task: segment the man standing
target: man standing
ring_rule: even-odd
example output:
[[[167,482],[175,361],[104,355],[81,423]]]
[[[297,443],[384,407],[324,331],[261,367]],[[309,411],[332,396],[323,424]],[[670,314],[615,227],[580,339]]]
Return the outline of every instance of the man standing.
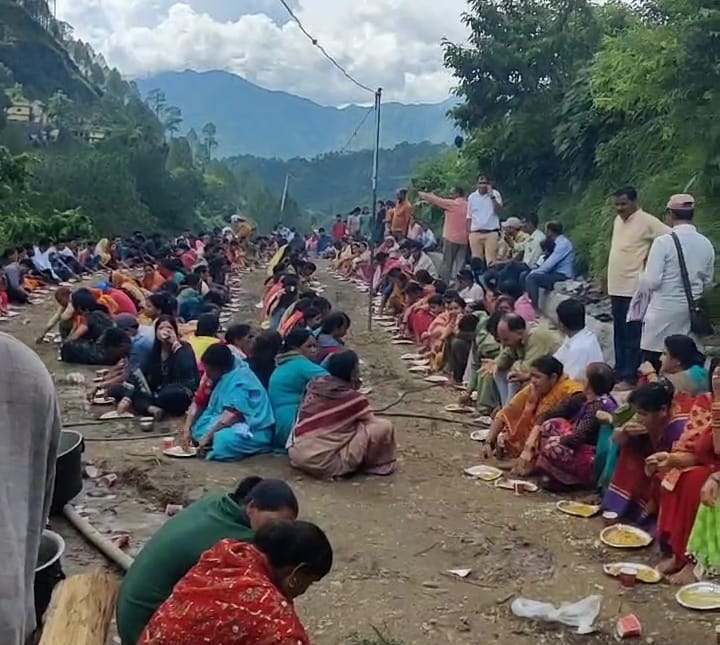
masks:
[[[618,388],[622,390],[630,390],[634,385],[638,376],[637,372],[641,362],[640,342],[642,331],[642,322],[626,321],[632,297],[637,290],[639,277],[643,270],[651,246],[656,238],[670,232],[670,228],[657,218],[638,207],[637,191],[629,185],[616,191],[613,196],[614,207],[617,214],[614,221],[608,265],[608,294],[610,295],[614,330],[615,368],[617,378],[620,382]]]
[[[354,239],[359,236],[360,232],[361,222],[361,215],[362,211],[360,207],[355,207],[349,214],[347,218],[347,230],[346,232],[347,236]]]
[[[339,214],[336,215],[336,219],[331,228],[331,236],[333,242],[341,242],[345,238],[346,232],[346,227],[342,220],[342,216]]]
[[[652,243],[642,281],[652,293],[643,324],[641,341],[642,357],[659,369],[660,356],[664,349],[665,338],[676,334],[687,335],[691,332],[690,309],[681,267],[685,266],[693,304],[697,302],[713,281],[715,258],[715,252],[712,243],[697,231],[693,224],[695,201],[690,194],[679,194],[671,197],[667,205],[667,219],[672,227],[672,232],[660,236]]]
[[[375,217],[372,226],[372,243],[376,246],[382,243],[385,237],[385,233],[386,209],[385,204],[382,200],[378,200],[376,207]]]
[[[467,220],[468,204],[464,189],[458,186],[453,189],[453,198],[446,198],[440,197],[433,193],[419,192],[419,197],[422,201],[442,209],[444,213],[444,221],[442,234],[443,240],[443,262],[441,274],[442,279],[448,283],[463,269],[466,259],[468,243],[468,224]]]
[[[393,210],[392,217],[390,224],[390,232],[397,240],[401,240],[407,237],[408,230],[414,214],[413,209],[407,198],[407,189],[400,189],[397,194],[397,204]]]
[[[467,219],[470,223],[469,243],[472,257],[481,259],[488,265],[492,264],[496,258],[500,234],[500,216],[503,211],[502,197],[499,191],[495,190],[485,176],[479,176],[476,190],[468,197]]]
[[[34,572],[37,562],[42,532],[47,522],[53,489],[61,424],[54,384],[46,368],[35,353],[15,338],[3,333],[0,337],[0,433],[3,445],[0,461],[1,480],[0,485],[0,577],[0,642],[4,645],[23,645],[35,628],[34,591]]]
[[[539,305],[539,294],[540,288],[552,290],[556,282],[574,279],[574,266],[575,252],[571,241],[563,233],[563,225],[558,222],[548,222],[546,226],[546,238],[553,243],[554,249],[549,257],[536,268],[529,273],[526,280],[526,287],[529,298],[537,311]]]

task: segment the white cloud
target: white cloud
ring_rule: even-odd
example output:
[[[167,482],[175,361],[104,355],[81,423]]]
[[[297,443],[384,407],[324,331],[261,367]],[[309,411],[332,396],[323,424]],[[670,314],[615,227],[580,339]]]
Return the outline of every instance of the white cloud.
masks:
[[[126,75],[136,77],[162,71],[190,69],[199,70],[222,69],[234,72],[265,87],[287,91],[328,104],[368,101],[368,95],[351,83],[325,59],[289,18],[279,0],[57,0],[58,17],[74,26],[77,36],[87,41]],[[290,0],[289,4],[308,30],[353,76],[370,87],[382,86],[388,99],[421,102],[439,101],[446,98],[453,83],[442,63],[441,39],[462,40],[466,33],[459,16],[466,7],[465,0],[308,0]]]

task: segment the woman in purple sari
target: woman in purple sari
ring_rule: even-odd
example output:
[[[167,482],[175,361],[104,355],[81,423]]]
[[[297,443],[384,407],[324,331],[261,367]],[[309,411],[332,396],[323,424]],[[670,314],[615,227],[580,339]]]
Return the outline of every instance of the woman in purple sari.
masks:
[[[645,460],[649,455],[659,452],[668,452],[683,432],[693,401],[692,397],[682,394],[675,396],[673,387],[667,380],[641,385],[631,393],[628,402],[635,411],[634,419],[614,431],[613,440],[620,448],[615,470],[602,504],[604,510],[616,512],[620,521],[653,530],[658,509],[660,480],[646,473]]]
[[[612,368],[603,363],[593,363],[587,366],[584,391],[565,399],[561,404],[544,415],[544,420],[532,430],[515,470],[519,474],[541,474],[541,483],[546,489],[556,490],[573,487],[592,488],[594,484],[593,465],[600,427],[600,423],[596,417],[597,412],[604,411],[611,413],[618,407],[611,394],[615,381]]]

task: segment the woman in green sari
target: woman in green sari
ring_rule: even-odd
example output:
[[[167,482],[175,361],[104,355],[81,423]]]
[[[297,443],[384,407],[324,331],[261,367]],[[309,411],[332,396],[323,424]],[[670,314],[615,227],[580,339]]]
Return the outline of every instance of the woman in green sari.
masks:
[[[718,502],[720,495],[720,470],[710,475],[701,490],[701,501],[688,544],[687,550],[692,560],[696,563],[695,576],[701,579],[705,577],[720,577],[720,506]]]

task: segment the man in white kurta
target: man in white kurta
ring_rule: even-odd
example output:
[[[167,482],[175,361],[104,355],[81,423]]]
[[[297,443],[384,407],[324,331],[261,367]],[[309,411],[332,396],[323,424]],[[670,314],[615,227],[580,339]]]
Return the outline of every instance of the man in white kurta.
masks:
[[[2,447],[0,458],[0,644],[5,645],[23,645],[35,627],[33,582],[42,532],[47,521],[52,494],[61,425],[55,388],[49,372],[34,352],[12,336],[0,332],[0,436]]]
[[[675,334],[690,335],[690,309],[683,284],[677,250],[672,235],[676,235],[680,242],[688,273],[693,300],[698,300],[713,281],[715,253],[712,243],[697,231],[693,224],[695,201],[691,194],[672,195],[667,206],[668,221],[673,228],[672,233],[662,235],[655,239],[651,247],[642,281],[651,291],[650,301],[643,323],[641,346],[646,361],[657,362],[664,348],[664,339]]]

